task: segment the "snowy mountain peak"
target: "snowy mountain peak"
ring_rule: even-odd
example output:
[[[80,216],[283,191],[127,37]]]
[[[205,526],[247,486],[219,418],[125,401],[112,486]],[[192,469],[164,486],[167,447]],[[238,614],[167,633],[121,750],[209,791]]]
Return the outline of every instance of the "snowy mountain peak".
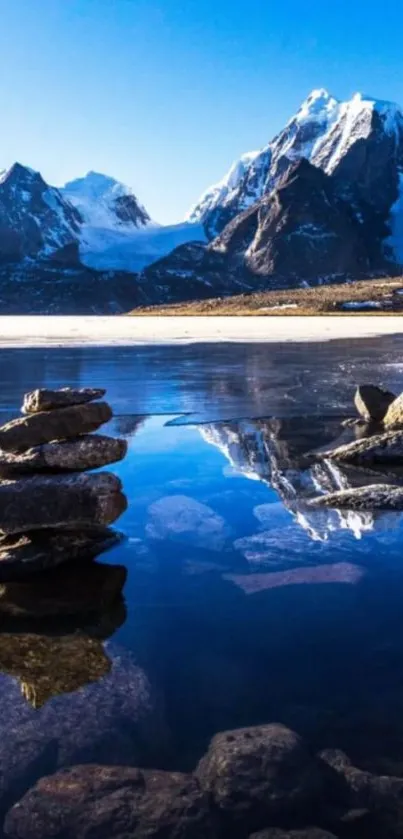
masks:
[[[295,118],[300,121],[307,119],[322,119],[334,113],[340,103],[335,97],[331,96],[327,90],[323,89],[318,89],[312,91],[300,107]]]
[[[78,210],[64,199],[59,190],[47,184],[40,173],[19,163],[14,163],[11,167],[2,173],[0,177],[0,257],[10,259],[48,256],[56,251],[77,241],[80,231],[82,220]]]
[[[87,225],[97,228],[114,229],[127,229],[140,228],[150,223],[151,219],[145,209],[138,200],[132,189],[113,178],[97,172],[90,171],[83,177],[66,183],[61,191],[66,199],[78,209]]]
[[[188,214],[188,220],[203,222],[208,236],[214,238],[237,215],[250,207],[279,184],[292,163],[304,158],[330,176],[339,171],[342,164],[344,169],[358,174],[357,165],[365,168],[366,163],[359,155],[359,144],[364,141],[372,144],[373,154],[379,156],[381,146],[385,160],[392,154],[403,161],[403,111],[393,103],[376,99],[357,93],[347,102],[341,102],[324,89],[314,89],[280,133],[259,152],[243,155],[222,180],[204,193]],[[365,195],[365,200],[372,200],[371,196]]]
[[[242,155],[240,159],[234,162],[222,180],[218,182],[205,191],[197,203],[190,210],[186,216],[185,220],[191,222],[198,222],[203,219],[206,212],[222,203],[227,201],[232,192],[236,190],[243,178],[253,162],[259,155],[260,151],[251,151]]]
[[[0,172],[0,184],[8,182],[20,183],[25,182],[29,183],[35,180],[45,183],[40,173],[18,162],[16,162],[7,169]]]

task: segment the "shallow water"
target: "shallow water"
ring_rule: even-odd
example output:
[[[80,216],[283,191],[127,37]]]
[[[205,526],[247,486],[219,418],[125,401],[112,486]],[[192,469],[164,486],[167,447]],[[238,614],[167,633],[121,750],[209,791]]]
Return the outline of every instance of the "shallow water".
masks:
[[[29,349],[1,350],[0,412],[3,421],[17,414],[23,392],[38,386],[105,386],[116,416],[108,431],[127,437],[130,449],[124,462],[110,468],[122,478],[130,506],[117,525],[127,538],[98,561],[128,568],[124,600],[101,615],[68,626],[53,623],[51,628],[4,626],[0,639],[0,734],[4,749],[28,742],[37,758],[31,780],[62,766],[85,762],[121,763],[191,771],[217,731],[279,720],[307,737],[315,748],[342,747],[356,764],[376,772],[403,774],[403,515],[305,512],[300,500],[330,488],[373,480],[373,476],[351,470],[308,469],[303,457],[308,450],[335,440],[343,431],[340,420],[354,414],[352,399],[356,382],[372,381],[396,391],[403,390],[403,339],[384,339],[311,345],[220,345],[176,347]],[[44,748],[50,737],[57,750],[51,753]]]

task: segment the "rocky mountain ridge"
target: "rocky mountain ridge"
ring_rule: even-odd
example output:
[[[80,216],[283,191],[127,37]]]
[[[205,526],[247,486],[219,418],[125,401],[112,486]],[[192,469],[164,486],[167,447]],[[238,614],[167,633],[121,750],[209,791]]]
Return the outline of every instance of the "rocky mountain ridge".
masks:
[[[0,297],[3,313],[44,312],[118,313],[140,306],[196,300],[269,289],[293,288],[401,273],[403,264],[403,111],[396,105],[356,94],[349,102],[340,102],[325,90],[314,90],[279,134],[261,150],[244,154],[220,182],[207,190],[182,224],[166,227],[156,224],[130,188],[107,176],[92,171],[58,189],[47,184],[40,174],[17,163],[0,176]],[[60,286],[57,297],[48,279]],[[16,284],[24,283],[24,295]]]

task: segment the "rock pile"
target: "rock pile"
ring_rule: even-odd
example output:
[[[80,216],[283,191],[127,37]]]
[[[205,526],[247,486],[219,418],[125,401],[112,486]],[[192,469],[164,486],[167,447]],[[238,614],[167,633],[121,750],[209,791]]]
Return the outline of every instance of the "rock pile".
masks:
[[[317,460],[335,462],[357,468],[357,479],[352,487],[313,498],[306,503],[311,508],[330,508],[370,511],[377,510],[403,510],[403,473],[399,474],[399,470],[403,465],[403,393],[397,396],[374,385],[364,385],[357,388],[354,401],[361,419],[345,421],[344,426],[355,430],[355,439],[336,444],[324,451],[309,453]],[[370,484],[360,485],[358,468],[365,467],[368,475],[368,466],[373,469],[374,479],[383,476],[377,470],[380,466],[387,470],[383,481]],[[391,475],[390,468],[395,470]]]
[[[59,390],[37,390],[25,395],[22,410],[24,415],[0,427],[0,582],[4,584],[0,597],[0,613],[11,608],[6,595],[8,584],[19,581],[64,563],[94,557],[111,545],[119,536],[108,528],[126,509],[127,503],[119,478],[109,472],[91,473],[87,471],[121,460],[126,455],[127,445],[125,440],[90,434],[112,418],[112,410],[106,402],[100,400],[105,394],[105,390],[64,388]]]
[[[354,839],[396,839],[401,836],[403,778],[390,776],[378,776],[355,767],[343,752],[330,749],[317,754],[297,733],[279,723],[222,732],[214,737],[205,755],[193,772],[188,774],[124,765],[73,765],[42,777],[21,794],[22,783],[8,791],[7,803],[18,795],[18,801],[8,809],[4,823],[4,834],[7,839],[84,839],[91,836],[101,839],[220,839]]]

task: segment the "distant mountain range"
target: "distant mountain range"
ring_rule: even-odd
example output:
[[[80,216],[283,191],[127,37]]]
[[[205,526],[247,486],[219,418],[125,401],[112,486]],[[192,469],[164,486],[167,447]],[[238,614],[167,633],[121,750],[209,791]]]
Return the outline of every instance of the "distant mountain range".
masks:
[[[108,176],[91,172],[59,189],[46,183],[39,173],[17,163],[0,174],[0,312],[121,312],[139,305],[202,298],[264,288],[295,287],[402,271],[403,261],[403,111],[396,105],[356,94],[349,102],[340,102],[323,90],[313,91],[285,127],[264,149],[244,154],[219,183],[206,190],[181,224],[165,227],[154,222],[131,189]]]

